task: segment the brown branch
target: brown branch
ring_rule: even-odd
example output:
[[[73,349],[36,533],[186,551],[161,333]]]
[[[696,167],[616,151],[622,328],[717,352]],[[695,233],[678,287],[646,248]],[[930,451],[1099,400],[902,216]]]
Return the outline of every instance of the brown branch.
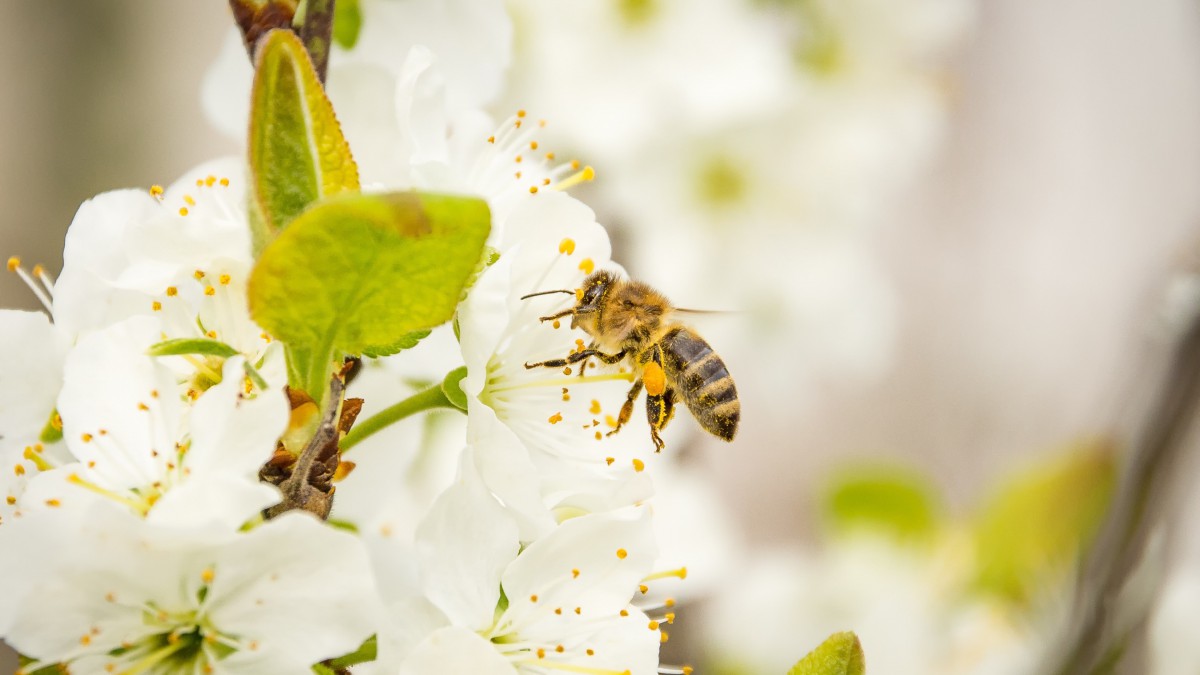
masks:
[[[1115,623],[1119,604],[1131,600],[1121,596],[1125,583],[1143,560],[1149,537],[1166,516],[1168,497],[1174,493],[1192,422],[1200,405],[1200,315],[1193,317],[1177,343],[1166,374],[1143,428],[1132,447],[1132,456],[1115,499],[1096,541],[1085,561],[1077,588],[1070,633],[1058,658],[1047,671],[1063,675],[1102,672],[1120,652],[1127,637]],[[1120,615],[1126,627],[1141,623],[1150,608],[1122,605]]]
[[[308,0],[299,34],[301,40],[309,54],[318,77],[321,83],[325,84],[331,45],[335,5],[335,0]]]

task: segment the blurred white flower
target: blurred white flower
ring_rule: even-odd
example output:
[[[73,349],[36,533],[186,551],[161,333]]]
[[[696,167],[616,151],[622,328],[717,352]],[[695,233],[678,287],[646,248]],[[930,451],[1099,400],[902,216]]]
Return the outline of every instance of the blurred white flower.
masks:
[[[16,620],[9,627],[0,611],[0,627],[7,642],[32,659],[27,671],[57,664],[74,672],[307,673],[313,663],[354,651],[371,633],[377,614],[371,575],[364,553],[353,537],[320,524],[307,515],[288,514],[246,533],[164,528],[113,509],[101,508],[80,515],[49,511],[29,515],[0,533],[6,550],[22,549],[24,556],[3,556],[6,608]]]
[[[709,659],[725,665],[730,673],[785,672],[804,651],[837,630],[852,630],[860,637],[870,662],[886,664],[887,672],[897,675],[939,673],[950,675],[1031,672],[1044,647],[1030,626],[1021,626],[997,606],[962,595],[962,585],[967,568],[952,544],[941,553],[900,546],[890,540],[865,534],[837,540],[819,551],[781,550],[755,556],[735,593],[723,593],[702,615]]]

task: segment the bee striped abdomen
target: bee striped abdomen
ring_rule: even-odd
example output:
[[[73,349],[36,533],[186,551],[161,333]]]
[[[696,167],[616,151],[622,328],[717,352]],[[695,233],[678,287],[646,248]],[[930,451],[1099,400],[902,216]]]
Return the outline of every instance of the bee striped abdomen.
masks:
[[[694,332],[684,327],[677,327],[666,333],[661,343],[665,358],[664,364],[668,377],[679,392],[692,414],[705,430],[727,441],[732,439],[736,433],[740,415],[740,405],[733,380],[722,360],[706,341]]]

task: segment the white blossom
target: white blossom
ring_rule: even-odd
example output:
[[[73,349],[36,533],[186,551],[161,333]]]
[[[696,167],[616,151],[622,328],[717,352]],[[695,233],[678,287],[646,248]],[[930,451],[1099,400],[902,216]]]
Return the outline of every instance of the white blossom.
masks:
[[[112,500],[156,522],[195,525],[215,521],[233,529],[279,499],[276,489],[258,481],[258,469],[270,458],[287,423],[288,407],[284,393],[274,389],[246,395],[246,376],[241,356],[226,360],[219,381],[193,401],[181,389],[175,373],[159,359],[145,355],[144,350],[157,337],[159,325],[152,317],[135,317],[84,337],[68,356],[58,408],[63,420],[63,437],[73,462],[39,473],[20,503],[24,506],[80,507],[100,498]]]
[[[658,672],[659,625],[630,603],[643,579],[650,573],[657,555],[647,509],[631,508],[570,519],[522,549],[517,526],[480,481],[468,461],[457,483],[441,496],[416,533],[421,599],[392,604],[392,628],[381,633],[381,660],[400,663],[399,672],[414,675],[445,672],[528,673],[593,668],[585,672],[646,674]]]
[[[49,511],[29,515],[0,534],[6,551],[21,550],[24,556],[3,556],[6,606],[15,618],[4,633],[4,640],[35,661],[28,670],[58,663],[76,672],[239,673],[306,673],[314,662],[352,652],[371,634],[377,606],[365,554],[353,537],[320,524],[307,515],[288,514],[245,533],[163,527],[110,508],[99,508],[80,515]],[[57,539],[57,547],[46,546],[50,537]],[[0,611],[0,630],[7,627]]]

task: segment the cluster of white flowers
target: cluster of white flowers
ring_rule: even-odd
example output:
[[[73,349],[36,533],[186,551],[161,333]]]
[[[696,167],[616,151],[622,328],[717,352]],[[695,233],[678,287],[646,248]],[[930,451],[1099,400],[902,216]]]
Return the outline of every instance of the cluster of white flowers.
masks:
[[[560,295],[520,300],[535,290],[576,288],[595,269],[615,270],[607,234],[591,210],[564,191],[594,177],[594,170],[539,146],[543,122],[521,111],[497,124],[478,108],[498,92],[511,47],[511,27],[503,3],[361,0],[362,30],[354,50],[334,49],[327,90],[358,162],[364,190],[419,188],[484,197],[493,211],[490,245],[499,255],[460,303],[454,329],[440,328],[414,350],[365,363],[348,394],[365,398],[365,417],[466,363],[467,415],[443,412],[403,420],[347,452],[328,523],[296,510],[267,520],[262,513],[282,500],[279,489],[259,478],[283,438],[309,425],[312,411],[287,397],[285,350],[251,319],[246,295],[253,258],[247,212],[248,180],[242,159],[221,159],[195,168],[170,186],[104,193],[83,204],[70,227],[60,278],[9,260],[46,306],[46,313],[4,311],[0,326],[4,346],[0,414],[0,636],[29,659],[23,673],[57,664],[76,673],[298,673],[374,644],[375,659],[355,666],[355,673],[684,673],[691,668],[659,665],[659,647],[674,619],[672,591],[687,569],[661,567],[650,476],[659,461],[644,422],[607,437],[633,375],[613,365],[580,372],[525,368],[525,362],[563,357],[587,335],[537,318],[569,307]],[[233,35],[204,85],[204,103],[218,127],[243,136],[252,69],[238,38]],[[209,345],[199,352],[164,349],[183,338]]]

